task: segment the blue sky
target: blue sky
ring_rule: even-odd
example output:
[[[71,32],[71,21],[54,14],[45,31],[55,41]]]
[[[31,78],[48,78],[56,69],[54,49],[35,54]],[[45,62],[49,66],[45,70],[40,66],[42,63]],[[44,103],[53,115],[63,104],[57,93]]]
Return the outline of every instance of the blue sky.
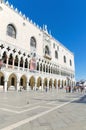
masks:
[[[40,26],[42,27],[44,23],[45,24],[48,25],[48,30],[52,30],[51,31],[52,36],[56,38],[58,40],[70,50],[74,53],[75,57],[75,62],[76,76],[76,80],[82,79],[86,79],[86,58],[85,60],[86,52],[86,0],[9,0],[9,3],[13,4],[15,8],[16,6],[19,10],[20,11],[31,19],[35,22]]]

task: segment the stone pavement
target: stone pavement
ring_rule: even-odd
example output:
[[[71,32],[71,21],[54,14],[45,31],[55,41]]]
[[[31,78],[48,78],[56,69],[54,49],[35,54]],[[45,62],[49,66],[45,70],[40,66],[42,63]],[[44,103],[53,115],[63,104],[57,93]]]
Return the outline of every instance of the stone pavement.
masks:
[[[75,129],[82,130],[86,130],[86,115],[85,117],[86,109],[86,104],[84,103],[78,103],[77,100],[81,97],[85,95],[85,93],[77,93],[79,92],[73,93],[66,93],[65,90],[60,89],[59,91],[55,90],[46,92],[35,91],[25,92],[27,91],[19,92],[14,92],[0,93],[0,130],[42,130],[77,130]]]

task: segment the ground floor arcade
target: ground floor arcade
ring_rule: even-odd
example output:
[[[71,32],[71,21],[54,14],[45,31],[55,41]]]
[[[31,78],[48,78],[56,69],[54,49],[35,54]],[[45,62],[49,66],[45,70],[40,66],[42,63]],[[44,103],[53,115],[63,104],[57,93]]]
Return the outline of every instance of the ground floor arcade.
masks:
[[[43,76],[34,74],[35,75],[31,74],[33,75],[18,73],[0,72],[0,92],[1,90],[6,92],[12,89],[13,90],[19,91],[20,89],[27,90],[42,90],[42,91],[46,89],[46,86],[49,90],[54,89],[63,88],[64,86],[71,85],[73,86],[74,84],[73,80],[72,82],[67,80],[68,79],[65,79],[50,77],[46,75]]]

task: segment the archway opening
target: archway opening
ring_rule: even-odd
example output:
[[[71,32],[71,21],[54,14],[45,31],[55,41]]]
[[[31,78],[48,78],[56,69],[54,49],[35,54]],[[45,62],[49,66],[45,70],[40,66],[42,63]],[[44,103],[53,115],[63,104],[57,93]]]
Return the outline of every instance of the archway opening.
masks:
[[[49,84],[49,89],[53,88],[52,87],[52,79],[50,79]]]
[[[22,89],[26,90],[26,82],[27,80],[25,75],[23,75],[20,79],[20,86],[22,86]]]
[[[0,90],[3,90],[4,88],[4,74],[2,73],[0,73]]]
[[[8,83],[7,88],[9,90],[16,90],[17,86],[17,78],[15,74],[11,74],[8,79]]]
[[[47,86],[47,84],[48,82],[46,77],[44,80],[44,88],[48,87]]]
[[[32,91],[35,85],[35,78],[32,76],[29,81],[29,84],[31,88]]]
[[[54,86],[56,89],[57,85],[57,82],[55,78],[54,82]]]
[[[60,80],[58,80],[58,86],[60,89]]]
[[[42,80],[40,76],[37,80],[37,86],[39,89],[42,85]]]

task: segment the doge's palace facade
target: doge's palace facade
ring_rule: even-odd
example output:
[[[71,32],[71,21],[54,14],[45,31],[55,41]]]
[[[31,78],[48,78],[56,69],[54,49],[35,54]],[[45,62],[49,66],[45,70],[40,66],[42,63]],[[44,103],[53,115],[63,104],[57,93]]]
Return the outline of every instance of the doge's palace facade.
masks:
[[[49,34],[46,26],[43,27],[43,29],[34,23],[28,18],[16,9],[15,10],[11,4],[10,6],[8,2],[3,2],[3,0],[0,0],[0,91],[2,90],[6,92],[7,91],[8,91],[12,88],[17,91],[21,88],[25,90],[34,90],[38,89],[43,91],[46,87],[49,89],[55,89],[62,88],[65,86],[69,85],[74,86],[75,80],[75,73],[74,56],[72,52],[71,52],[58,41]]]

